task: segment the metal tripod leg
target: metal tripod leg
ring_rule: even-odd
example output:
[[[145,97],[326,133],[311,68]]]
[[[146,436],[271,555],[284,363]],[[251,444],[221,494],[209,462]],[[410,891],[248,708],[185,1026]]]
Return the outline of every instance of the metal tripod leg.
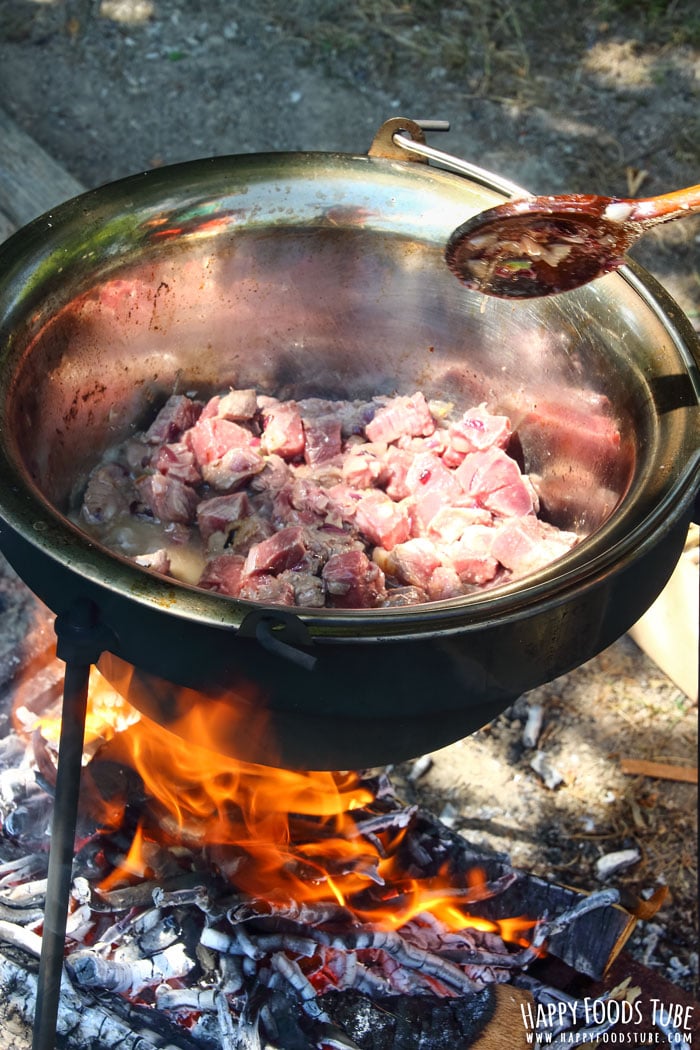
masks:
[[[55,1050],[56,1030],[63,964],[65,935],[71,886],[81,769],[90,667],[98,658],[104,647],[104,633],[100,626],[95,606],[88,602],[79,602],[64,615],[56,618],[55,628],[58,640],[57,654],[66,664],[63,691],[62,719],[51,835],[46,899],[38,980],[32,1050]]]

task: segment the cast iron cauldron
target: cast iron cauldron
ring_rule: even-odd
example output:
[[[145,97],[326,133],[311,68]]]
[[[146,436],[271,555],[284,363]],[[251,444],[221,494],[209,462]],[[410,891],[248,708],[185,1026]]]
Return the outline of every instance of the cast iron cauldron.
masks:
[[[661,591],[682,549],[700,474],[700,386],[696,337],[676,306],[651,278],[634,265],[565,296],[509,303],[465,291],[444,267],[443,247],[450,232],[470,215],[504,199],[501,181],[478,172],[472,179],[417,160],[391,136],[398,127],[419,142],[422,131],[410,121],[392,121],[381,130],[368,155],[303,153],[238,156],[198,161],[137,175],[78,197],[31,223],[0,247],[0,548],[32,589],[58,614],[86,598],[98,609],[107,650],[101,664],[110,677],[122,659],[136,665],[131,697],[145,712],[171,727],[193,704],[216,720],[216,744],[240,757],[292,767],[345,768],[385,764],[434,749],[482,726],[522,693],[583,663],[623,633]],[[204,397],[231,384],[284,396],[368,397],[379,392],[414,392],[508,412],[518,432],[525,469],[537,476],[544,514],[552,521],[585,537],[565,558],[517,583],[472,596],[410,608],[369,611],[287,610],[237,601],[159,577],[96,545],[67,520],[92,465],[103,450],[149,420],[170,392],[192,390]],[[596,436],[613,425],[621,436],[614,451]],[[188,687],[176,694],[163,680]]]

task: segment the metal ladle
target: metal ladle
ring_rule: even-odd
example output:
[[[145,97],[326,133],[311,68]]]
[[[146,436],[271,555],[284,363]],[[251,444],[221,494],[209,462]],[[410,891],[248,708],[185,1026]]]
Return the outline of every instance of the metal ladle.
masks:
[[[573,289],[621,266],[628,248],[651,227],[700,211],[700,184],[657,197],[633,199],[586,195],[539,196],[518,198],[477,214],[456,229],[449,238],[445,254],[447,266],[466,287],[500,298],[530,298],[547,296]]]

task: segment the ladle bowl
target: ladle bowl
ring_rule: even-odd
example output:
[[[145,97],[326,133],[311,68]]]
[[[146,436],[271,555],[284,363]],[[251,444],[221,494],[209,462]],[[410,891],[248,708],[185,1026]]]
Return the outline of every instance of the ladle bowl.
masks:
[[[546,296],[572,290],[622,266],[627,252],[640,237],[658,224],[685,217],[700,210],[700,184],[658,197],[633,199],[586,195],[539,196],[514,199],[473,216],[454,230],[448,240],[445,256],[448,267],[465,287],[496,297],[507,298],[529,298]]]

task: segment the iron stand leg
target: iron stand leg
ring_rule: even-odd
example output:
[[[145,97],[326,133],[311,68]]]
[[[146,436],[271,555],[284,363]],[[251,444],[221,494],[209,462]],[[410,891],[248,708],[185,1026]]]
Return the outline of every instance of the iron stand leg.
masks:
[[[89,601],[79,601],[65,614],[57,617],[55,627],[58,640],[57,654],[66,664],[63,689],[62,718],[50,846],[46,899],[38,980],[32,1050],[55,1050],[56,1031],[63,965],[65,936],[72,878],[72,874],[90,667],[103,651],[104,633],[100,625],[96,608]]]

